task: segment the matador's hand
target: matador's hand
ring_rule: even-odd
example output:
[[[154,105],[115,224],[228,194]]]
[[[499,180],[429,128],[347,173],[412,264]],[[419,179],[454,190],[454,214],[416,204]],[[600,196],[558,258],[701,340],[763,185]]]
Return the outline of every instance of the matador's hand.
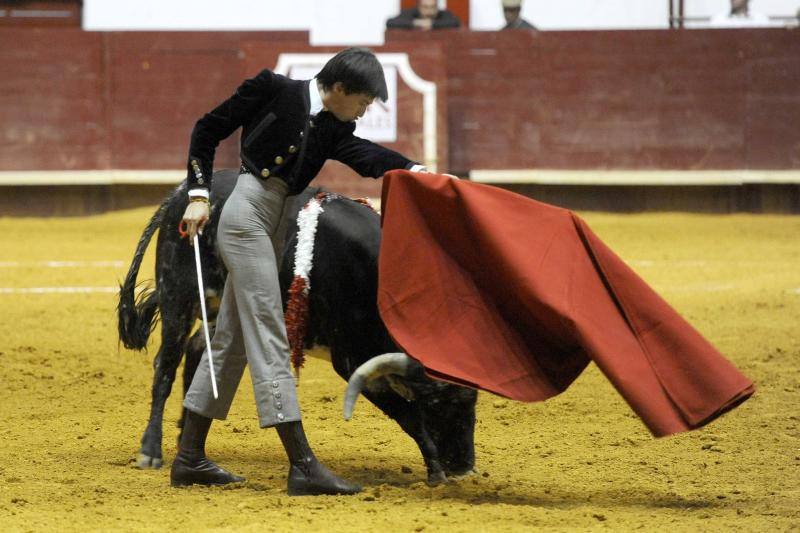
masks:
[[[412,167],[411,171],[414,171],[422,173],[432,173],[425,167],[420,165],[416,165],[418,166]],[[446,176],[452,179],[459,179],[458,176],[446,173],[444,173],[440,175],[442,175]]]
[[[210,203],[206,200],[193,200],[188,204],[181,223],[185,224],[190,244],[193,245],[195,235],[202,232],[210,216]]]

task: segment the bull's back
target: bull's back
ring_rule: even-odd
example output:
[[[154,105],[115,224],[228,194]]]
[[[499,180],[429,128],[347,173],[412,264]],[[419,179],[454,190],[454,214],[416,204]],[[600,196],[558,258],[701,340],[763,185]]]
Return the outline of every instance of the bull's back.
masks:
[[[377,290],[377,264],[381,239],[380,216],[371,209],[357,202],[347,199],[338,199],[324,205],[324,211],[320,217],[316,237],[317,249],[315,253],[315,265],[319,265],[320,269],[313,272],[314,277],[324,281],[329,287],[334,284],[373,289],[367,296],[372,299]]]
[[[349,370],[371,357],[395,349],[377,310],[378,262],[381,236],[380,217],[368,207],[350,200],[335,200],[325,205],[325,211],[320,217],[315,244],[315,256],[311,279],[311,321],[316,331],[331,349],[334,369],[346,378]]]

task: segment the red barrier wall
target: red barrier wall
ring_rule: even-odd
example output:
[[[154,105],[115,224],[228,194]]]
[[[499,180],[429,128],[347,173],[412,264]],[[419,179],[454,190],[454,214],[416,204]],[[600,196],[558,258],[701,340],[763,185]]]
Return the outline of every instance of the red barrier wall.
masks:
[[[103,34],[87,33],[74,29],[45,28],[27,29],[4,29],[0,30],[0,138],[0,169],[109,168],[110,156],[107,145],[109,129],[107,120],[108,101],[104,96],[107,86],[105,54],[107,37]]]
[[[266,41],[277,48],[299,41],[307,41],[307,32],[264,33],[260,32],[181,33],[165,32],[121,32],[107,34],[110,67],[107,74],[111,85],[108,95],[111,125],[109,135],[111,168],[132,169],[178,169],[184,167],[188,153],[189,136],[196,120],[232,93],[245,77],[259,72],[247,70],[243,48],[248,41]],[[216,162],[218,167],[238,167],[238,134],[222,142],[218,149]]]
[[[266,38],[264,33],[125,32],[113,33],[86,32],[68,28],[0,29],[0,122],[2,129],[0,148],[0,170],[165,169],[180,169],[185,165],[189,135],[196,120],[237,86],[244,76],[244,42]],[[221,144],[219,162],[221,166],[238,165],[236,138]],[[307,32],[268,33],[269,41],[279,48],[284,42],[307,41]]]
[[[449,136],[451,168],[458,173],[477,168],[660,169],[718,169],[741,168],[781,169],[800,168],[800,29],[756,29],[750,30],[527,32],[463,32],[456,36],[431,33],[429,38],[440,43],[447,56]],[[387,41],[394,44],[419,40],[418,36],[396,31],[389,33]]]
[[[762,28],[756,30],[568,32],[390,32],[384,51],[409,51],[415,70],[440,84],[440,169],[463,173],[474,168],[629,168],[710,169],[741,168],[800,169],[800,31]],[[0,28],[0,170],[139,168],[182,168],[193,121],[229,93],[244,76],[253,74],[262,66],[272,66],[279,51],[311,51],[304,32],[273,33],[141,32],[93,33],[71,28]],[[415,137],[421,118],[408,88],[400,87],[400,100],[411,109],[400,119],[404,139],[395,146],[413,157],[421,158],[419,137]],[[236,165],[236,139],[220,147],[219,166]]]

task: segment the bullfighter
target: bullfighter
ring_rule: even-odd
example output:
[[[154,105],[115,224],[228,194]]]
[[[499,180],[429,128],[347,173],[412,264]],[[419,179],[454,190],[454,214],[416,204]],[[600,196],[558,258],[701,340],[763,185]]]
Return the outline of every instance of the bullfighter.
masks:
[[[388,96],[382,67],[373,53],[366,48],[349,48],[334,55],[313,80],[297,81],[266,70],[243,82],[233,95],[201,118],[192,131],[188,165],[188,193],[191,199],[183,218],[191,240],[201,230],[210,217],[209,196],[216,145],[241,127],[241,175],[221,215],[218,232],[219,251],[228,272],[211,347],[219,389],[219,399],[213,398],[206,352],[183,403],[187,411],[178,453],[171,468],[171,485],[222,485],[244,480],[214,464],[205,454],[205,441],[213,419],[225,419],[246,365],[250,366],[260,426],[276,428],[289,460],[288,491],[289,495],[352,494],[361,491],[359,486],[333,474],[316,459],[305,436],[290,363],[290,355],[284,320],[276,261],[272,241],[287,196],[300,193],[317,174],[327,158],[341,161],[363,176],[380,177],[391,169],[422,170],[421,166],[398,153],[353,135],[356,123],[376,97],[385,102]]]

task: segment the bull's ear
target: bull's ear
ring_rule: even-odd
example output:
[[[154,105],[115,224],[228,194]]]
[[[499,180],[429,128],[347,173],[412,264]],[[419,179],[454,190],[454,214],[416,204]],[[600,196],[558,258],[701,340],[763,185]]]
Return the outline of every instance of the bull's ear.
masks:
[[[412,389],[411,389],[395,376],[390,374],[386,379],[393,390],[407,401],[412,401],[415,399],[415,395]]]

